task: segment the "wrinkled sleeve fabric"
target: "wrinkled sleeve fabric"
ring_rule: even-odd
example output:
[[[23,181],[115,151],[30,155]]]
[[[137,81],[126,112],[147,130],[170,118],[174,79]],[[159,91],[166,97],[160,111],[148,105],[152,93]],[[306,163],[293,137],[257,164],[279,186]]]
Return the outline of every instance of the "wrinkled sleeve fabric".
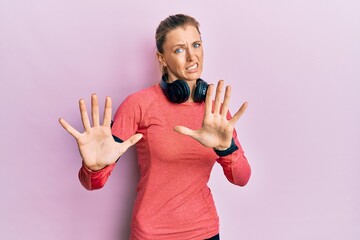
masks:
[[[244,152],[237,138],[236,130],[235,132],[234,130],[233,138],[235,143],[238,148],[237,150],[230,154],[226,156],[218,157],[216,160],[222,167],[225,175],[228,180],[232,183],[239,186],[245,186],[248,182],[250,178],[251,174],[251,169],[247,159],[244,154]]]
[[[137,130],[137,125],[139,114],[139,109],[136,105],[136,102],[129,95],[119,107],[115,115],[114,120],[112,126],[112,133],[115,141],[120,142],[127,139],[134,134]],[[85,189],[90,190],[94,190],[102,188],[104,186],[116,164],[116,163],[109,165],[102,169],[98,171],[92,171],[85,167],[83,162],[78,175],[81,183]]]
[[[90,190],[94,190],[102,188],[105,184],[112,171],[115,166],[115,162],[114,164],[109,165],[102,169],[98,171],[92,171],[86,168],[83,163],[78,175],[81,183],[84,187],[85,189]]]
[[[233,136],[233,140],[238,149],[231,153],[225,156],[219,156],[216,160],[222,167],[225,175],[228,180],[232,183],[239,186],[245,186],[248,182],[250,178],[251,174],[251,168],[246,157],[239,141],[237,137],[237,133],[234,128]],[[228,113],[226,118],[230,119],[231,117],[230,113]]]

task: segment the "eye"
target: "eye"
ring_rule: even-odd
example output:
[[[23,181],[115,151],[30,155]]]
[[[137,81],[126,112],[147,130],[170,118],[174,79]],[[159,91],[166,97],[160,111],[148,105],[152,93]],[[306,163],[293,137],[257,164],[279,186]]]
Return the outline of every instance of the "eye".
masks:
[[[202,45],[199,43],[195,43],[193,44],[194,48],[198,48]]]
[[[175,53],[181,53],[185,50],[183,48],[179,48],[175,50]]]

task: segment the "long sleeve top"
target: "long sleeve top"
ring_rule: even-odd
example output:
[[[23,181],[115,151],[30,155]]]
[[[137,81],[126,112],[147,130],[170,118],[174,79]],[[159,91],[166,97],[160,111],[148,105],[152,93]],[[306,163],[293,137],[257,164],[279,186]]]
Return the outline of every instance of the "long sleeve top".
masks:
[[[137,188],[137,195],[134,206],[131,224],[131,234],[130,239],[182,239],[205,239],[217,234],[219,230],[219,220],[211,192],[207,185],[212,168],[216,161],[222,166],[226,178],[235,185],[244,186],[249,181],[251,170],[234,130],[233,139],[238,149],[230,154],[220,157],[210,148],[206,148],[192,138],[173,131],[175,126],[180,125],[193,129],[201,128],[205,107],[204,103],[187,102],[180,104],[171,103],[164,95],[159,84],[130,95],[125,99],[116,112],[112,129],[112,133],[115,138],[125,140],[137,132],[143,134],[143,138],[136,144],[140,174],[140,178]],[[105,184],[115,165],[114,163],[99,171],[91,172],[83,166],[79,172],[80,181],[86,189],[91,190],[100,188]]]

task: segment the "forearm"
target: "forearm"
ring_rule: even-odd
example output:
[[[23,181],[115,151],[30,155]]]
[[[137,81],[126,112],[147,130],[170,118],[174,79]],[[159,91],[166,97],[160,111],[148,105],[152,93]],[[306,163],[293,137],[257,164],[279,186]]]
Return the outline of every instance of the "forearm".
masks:
[[[227,155],[219,156],[217,162],[221,164],[225,175],[230,182],[236,185],[241,186],[245,186],[249,180],[251,173],[251,169],[246,157],[245,158],[244,152],[236,136],[236,132],[234,132],[233,144],[237,145],[237,149],[232,146],[228,149],[232,150]]]
[[[241,186],[245,186],[249,180],[251,174],[251,170],[250,166],[247,161],[246,157],[242,155],[243,156],[230,157],[232,158],[226,157],[221,157],[216,160],[221,164],[225,175],[229,181],[236,185]],[[231,155],[240,155],[239,152],[238,153],[234,153]]]
[[[105,184],[112,171],[115,166],[115,162],[114,164],[109,165],[102,169],[97,171],[93,171],[89,169],[83,164],[79,171],[79,179],[84,188],[88,190],[94,190],[102,188]]]

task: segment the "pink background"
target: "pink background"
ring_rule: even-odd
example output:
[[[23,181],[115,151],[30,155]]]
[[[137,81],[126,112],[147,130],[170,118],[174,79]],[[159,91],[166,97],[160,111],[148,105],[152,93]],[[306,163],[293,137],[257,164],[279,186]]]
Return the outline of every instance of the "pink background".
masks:
[[[78,129],[82,130],[77,104],[79,97],[89,102],[91,92],[97,92],[102,102],[106,95],[112,96],[115,108],[131,93],[159,82],[160,73],[155,57],[154,33],[159,22],[170,14],[187,13],[197,18],[201,24],[205,53],[204,79],[213,83],[222,78],[233,87],[231,106],[233,113],[245,99],[249,104],[248,110],[236,126],[242,144],[253,170],[252,178],[246,188],[239,188],[227,182],[219,166],[215,164],[210,183],[220,217],[222,240],[302,239],[355,240],[360,239],[360,14],[360,4],[358,0],[230,1],[154,1],[36,0],[1,0],[0,5],[0,50],[1,108],[0,227],[1,239],[20,239],[54,240],[72,239],[103,240],[127,239],[129,232],[129,225],[137,178],[136,156],[133,148],[121,159],[104,189],[88,193],[79,183],[77,173],[81,163],[75,140],[61,128],[57,121],[61,115]]]

